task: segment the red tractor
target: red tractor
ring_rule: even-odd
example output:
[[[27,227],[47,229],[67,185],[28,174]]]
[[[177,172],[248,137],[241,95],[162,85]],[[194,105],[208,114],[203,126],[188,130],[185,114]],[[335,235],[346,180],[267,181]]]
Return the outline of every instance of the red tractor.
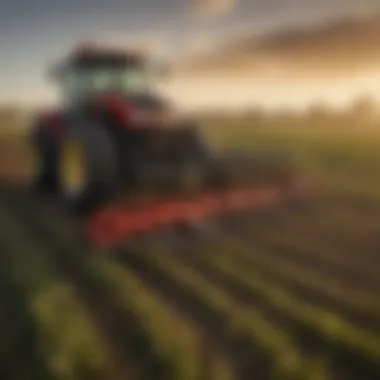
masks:
[[[257,184],[258,179],[277,188],[287,186],[292,178],[292,172],[284,162],[268,157],[264,160],[220,156],[215,154],[200,132],[195,122],[178,116],[170,104],[153,91],[150,78],[152,71],[146,57],[138,52],[112,50],[89,45],[78,48],[62,63],[53,70],[54,78],[59,82],[63,98],[63,108],[57,111],[48,112],[38,119],[33,131],[33,142],[39,161],[33,176],[33,185],[37,191],[56,194],[77,211],[88,213],[103,210],[117,194],[139,195],[150,194],[151,200],[136,217],[143,217],[146,229],[162,223],[163,217],[168,224],[189,217],[189,212],[202,204],[202,210],[206,210],[204,194],[219,194],[224,188],[224,197],[244,188]],[[223,206],[236,205],[236,193],[233,201],[213,195],[213,206],[209,203],[208,210],[221,210]],[[136,226],[137,222],[132,223],[128,213],[123,223]],[[160,216],[149,216],[152,209],[161,211]],[[170,202],[172,217],[167,217]],[[165,201],[160,201],[158,194],[165,197]],[[173,211],[174,199],[178,207]],[[240,205],[245,203],[241,197]],[[166,212],[166,219],[161,215]]]

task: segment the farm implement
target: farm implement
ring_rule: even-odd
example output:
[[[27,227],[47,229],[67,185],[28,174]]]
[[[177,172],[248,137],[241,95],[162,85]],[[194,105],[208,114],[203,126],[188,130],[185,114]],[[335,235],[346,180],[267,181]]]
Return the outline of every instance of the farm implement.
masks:
[[[140,52],[109,49],[90,44],[79,47],[52,71],[52,76],[62,88],[63,105],[60,109],[47,112],[38,117],[32,131],[32,145],[36,158],[31,180],[34,189],[41,193],[55,194],[72,210],[85,217],[85,228],[90,238],[97,244],[110,246],[138,233],[145,233],[155,229],[183,224],[191,224],[226,213],[274,204],[283,200],[303,195],[306,191],[300,185],[294,168],[285,157],[273,154],[216,153],[203,136],[195,122],[177,112],[171,104],[153,90],[151,75],[157,71]]]

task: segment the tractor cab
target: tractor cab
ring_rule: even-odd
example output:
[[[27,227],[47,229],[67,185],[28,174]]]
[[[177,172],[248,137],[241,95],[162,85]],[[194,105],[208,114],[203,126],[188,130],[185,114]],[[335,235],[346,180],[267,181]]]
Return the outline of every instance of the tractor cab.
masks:
[[[38,120],[33,132],[33,139],[39,162],[33,175],[32,182],[37,184],[37,188],[52,189],[61,195],[67,201],[79,209],[93,207],[117,192],[133,193],[166,191],[170,189],[185,187],[189,181],[197,183],[203,178],[205,163],[210,161],[210,149],[195,123],[181,118],[154,88],[153,76],[156,72],[143,54],[129,51],[118,51],[90,46],[86,46],[75,50],[65,61],[54,69],[53,76],[59,84],[62,92],[63,106],[56,117],[43,117]]]
[[[113,244],[128,236],[149,232],[155,229],[192,224],[203,218],[250,207],[255,207],[281,199],[282,193],[294,185],[294,177],[286,162],[268,157],[266,164],[261,157],[254,160],[217,154],[208,144],[194,121],[178,118],[161,96],[153,91],[152,70],[143,54],[131,52],[123,52],[90,46],[78,48],[63,64],[55,68],[54,76],[58,81],[63,92],[64,109],[38,117],[31,129],[31,145],[35,159],[31,172],[30,183],[36,191],[56,195],[71,209],[88,218],[88,231],[91,238],[99,244]]]
[[[144,54],[134,51],[124,51],[101,48],[91,45],[85,45],[78,48],[62,63],[53,69],[52,76],[59,83],[63,100],[64,106],[70,108],[85,104],[112,94],[113,98],[123,99],[139,108],[156,108],[163,105],[163,99],[154,92],[154,80],[158,72],[148,61]]]

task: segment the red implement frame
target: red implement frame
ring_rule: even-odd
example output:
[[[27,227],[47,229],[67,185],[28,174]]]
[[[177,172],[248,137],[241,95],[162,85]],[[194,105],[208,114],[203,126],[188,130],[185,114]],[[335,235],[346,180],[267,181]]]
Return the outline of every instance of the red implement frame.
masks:
[[[184,198],[161,200],[138,206],[128,205],[109,206],[97,212],[89,218],[86,228],[89,238],[98,246],[110,248],[116,246],[124,239],[140,233],[146,233],[156,229],[183,223],[192,223],[236,210],[245,210],[263,207],[277,204],[288,199],[297,198],[306,195],[308,189],[304,186],[293,185],[288,188],[262,187],[229,190],[225,192],[206,194],[199,198]]]

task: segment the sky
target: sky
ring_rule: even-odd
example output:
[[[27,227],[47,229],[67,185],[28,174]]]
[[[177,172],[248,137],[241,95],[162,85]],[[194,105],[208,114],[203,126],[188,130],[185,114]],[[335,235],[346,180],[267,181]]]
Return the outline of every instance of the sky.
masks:
[[[321,20],[333,19],[341,15],[371,13],[380,8],[380,0],[195,0],[0,0],[0,46],[2,53],[0,61],[0,104],[17,103],[31,105],[39,105],[56,99],[57,92],[44,75],[48,65],[63,56],[79,41],[86,39],[97,39],[127,46],[134,43],[144,44],[158,54],[173,56],[189,55],[233,35],[243,35],[247,33],[263,34],[281,28],[285,29],[293,25],[310,25]],[[289,90],[283,83],[280,89],[273,81],[263,80],[255,82],[250,76],[252,87],[237,82],[225,84],[231,93],[231,105],[240,96],[245,101],[256,101],[257,98],[268,103],[277,104],[289,99]],[[220,77],[217,84],[204,78],[197,81],[180,79],[169,87],[171,96],[193,99],[193,105],[210,102],[221,90],[225,77]],[[296,104],[298,98],[304,98],[302,91],[291,96]],[[200,88],[204,88],[208,96],[199,97]],[[309,83],[303,90],[310,93],[313,83]],[[367,82],[371,82],[367,77],[360,85],[365,87]],[[325,96],[319,87],[319,96]]]

